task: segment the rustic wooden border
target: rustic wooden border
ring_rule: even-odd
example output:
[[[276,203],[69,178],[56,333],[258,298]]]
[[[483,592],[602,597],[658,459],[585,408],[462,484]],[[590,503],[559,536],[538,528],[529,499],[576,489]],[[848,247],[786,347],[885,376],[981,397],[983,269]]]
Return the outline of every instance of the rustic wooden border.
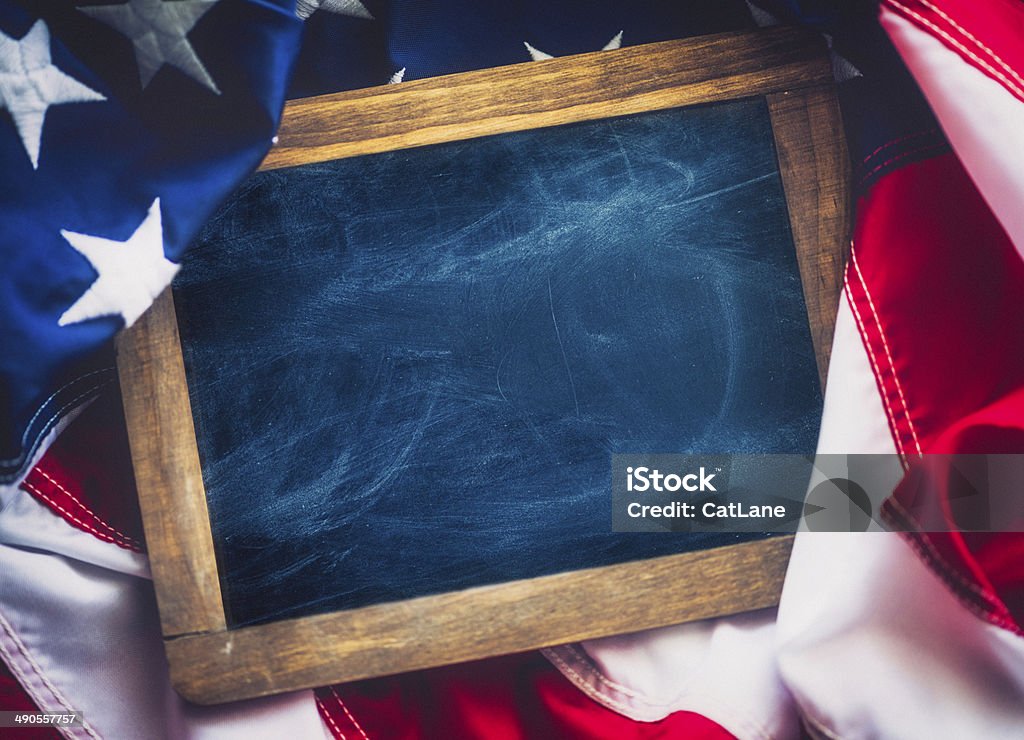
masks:
[[[202,703],[213,703],[424,668],[762,608],[778,604],[793,537],[777,537],[749,543],[551,575],[251,627],[178,638],[165,642],[174,685],[189,699]]]
[[[821,384],[824,390],[851,225],[849,186],[851,171],[838,101],[831,86],[768,94],[767,99],[799,267]]]
[[[193,420],[171,289],[166,289],[131,328],[117,338],[117,362],[132,459],[163,636],[226,630],[226,621]]]
[[[430,144],[628,114],[789,91],[833,82],[831,67],[818,38],[796,29],[783,27],[754,32],[730,33],[659,43],[463,73],[288,102],[279,131],[279,140],[260,168],[273,169]]]
[[[215,703],[468,660],[765,607],[778,602],[792,538],[786,537],[564,573],[237,629],[227,629],[173,302],[169,289],[118,342],[118,364],[141,509],[173,684],[187,698],[200,703]],[[754,96],[767,96],[819,368],[824,378],[841,283],[841,268],[849,223],[847,212],[849,168],[829,64],[819,40],[794,30],[784,28],[668,42],[450,76],[291,102],[286,107],[277,145],[262,164],[266,170],[389,150],[640,112]]]

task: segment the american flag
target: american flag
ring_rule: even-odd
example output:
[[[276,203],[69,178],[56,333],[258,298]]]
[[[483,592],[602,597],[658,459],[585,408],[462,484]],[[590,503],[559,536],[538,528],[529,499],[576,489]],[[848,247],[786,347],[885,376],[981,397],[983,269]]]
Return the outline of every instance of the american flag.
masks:
[[[831,50],[855,170],[856,221],[833,348],[819,452],[900,454],[908,466],[927,452],[1021,452],[1024,448],[1024,208],[1024,5],[1013,0],[884,0],[880,3],[711,0],[683,3],[524,2],[289,0],[0,1],[0,159],[5,183],[0,200],[0,527],[0,709],[82,712],[87,722],[66,732],[72,737],[800,737],[1012,737],[1024,726],[1024,538],[1016,534],[800,534],[779,609],[215,708],[190,707],[172,694],[163,656],[113,366],[111,339],[140,315],[173,277],[197,231],[270,149],[285,99],[654,41],[781,23],[803,24],[825,35]],[[888,513],[899,518],[905,493],[897,488]]]

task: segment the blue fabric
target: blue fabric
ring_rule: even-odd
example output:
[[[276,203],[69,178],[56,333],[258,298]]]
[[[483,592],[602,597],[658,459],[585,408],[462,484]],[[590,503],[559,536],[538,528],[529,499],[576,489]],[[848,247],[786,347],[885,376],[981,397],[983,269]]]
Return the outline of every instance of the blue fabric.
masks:
[[[364,6],[374,16],[373,20],[318,11],[309,17],[289,96],[301,97],[386,83],[397,70],[405,68],[405,81],[469,70],[530,61],[524,41],[553,56],[598,51],[622,30],[624,44],[631,45],[754,27],[743,0],[692,0],[683,3],[648,0],[626,3],[594,2],[590,0],[483,2],[476,0],[447,0],[443,2],[423,2],[419,0],[364,0]]]
[[[858,194],[863,193],[888,172],[916,161],[948,152],[950,148],[926,100],[878,21],[878,3],[874,0],[755,0],[757,5],[771,12],[782,22],[805,26],[829,35],[834,51],[852,64],[862,75],[839,84],[839,93],[850,152],[854,166],[854,186]]]
[[[190,241],[216,207],[260,161],[276,129],[301,25],[287,2],[222,0],[201,19],[188,37],[222,93],[218,95],[166,65],[142,91],[131,43],[120,33],[76,10],[74,2],[28,2],[28,9],[0,1],[0,32],[18,40],[41,17],[50,29],[52,59],[59,69],[107,97],[102,101],[51,106],[46,114],[39,166],[35,171],[7,112],[0,113],[0,171],[4,172],[0,201],[0,430],[0,482],[11,480],[24,468],[43,436],[66,412],[113,382],[111,339],[123,323],[120,317],[105,317],[59,327],[58,319],[98,277],[90,263],[61,237],[61,229],[125,241],[144,218],[154,198],[160,198],[167,259],[179,261]]]
[[[821,407],[817,370],[765,103],[758,99],[508,135],[257,174],[210,223],[175,285],[192,400],[227,606],[238,625],[736,542],[732,535],[611,533],[610,454],[616,452],[814,452]]]
[[[40,169],[32,170],[8,113],[0,111],[0,164],[4,173],[0,203],[0,483],[17,477],[43,437],[66,413],[115,382],[110,339],[122,324],[118,317],[99,318],[60,328],[56,320],[96,278],[95,270],[59,236],[60,228],[123,240],[137,226],[155,197],[161,197],[168,259],[180,260],[189,241],[221,200],[257,162],[273,136],[286,86],[293,97],[382,83],[402,67],[407,80],[528,59],[523,41],[554,55],[598,50],[622,29],[624,45],[753,27],[746,5],[739,0],[703,0],[688,2],[591,3],[582,0],[482,3],[459,0],[425,3],[402,0],[364,0],[374,21],[318,10],[304,25],[291,15],[292,0],[221,0],[194,28],[188,37],[224,93],[218,96],[168,67],[144,90],[140,87],[132,46],[122,34],[75,9],[77,5],[109,4],[109,0],[0,0],[0,32],[19,39],[39,17],[50,27],[52,59],[58,68],[107,97],[106,101],[51,107],[46,116]],[[864,73],[839,87],[859,185],[864,189],[895,167],[949,150],[931,112],[877,23],[877,3],[864,0],[756,0],[783,21],[799,23],[833,35],[835,49]]]

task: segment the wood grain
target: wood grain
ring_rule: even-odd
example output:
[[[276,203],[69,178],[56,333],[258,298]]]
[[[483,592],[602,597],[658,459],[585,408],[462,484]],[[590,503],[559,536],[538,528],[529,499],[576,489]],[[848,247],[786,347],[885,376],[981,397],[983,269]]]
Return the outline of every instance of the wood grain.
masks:
[[[226,625],[173,302],[168,290],[118,343],[118,364],[144,523],[173,682],[186,697],[201,703],[219,702],[450,663],[765,607],[777,603],[789,553],[790,537],[573,572],[233,630]],[[278,146],[268,155],[263,168],[284,167],[355,155],[692,104],[767,94],[820,372],[824,378],[840,287],[844,245],[849,225],[847,201],[849,167],[831,81],[831,70],[820,41],[788,28],[677,41],[469,73],[291,102],[286,108]]]
[[[767,96],[782,177],[822,388],[825,384],[851,226],[850,178],[851,171],[838,102],[833,86],[828,86],[780,93]]]
[[[174,686],[186,698],[197,703],[215,703],[429,667],[766,607],[778,603],[793,537],[780,537],[743,544],[553,575],[223,632],[177,638],[166,643]]]
[[[119,335],[117,342],[117,363],[141,512],[164,637],[226,628],[220,585],[172,295],[168,287],[133,326]]]
[[[782,27],[754,33],[733,33],[664,42],[465,73],[292,101],[286,105],[276,144],[263,161],[264,170],[501,133],[795,89],[832,80],[831,68],[819,37],[791,28]]]

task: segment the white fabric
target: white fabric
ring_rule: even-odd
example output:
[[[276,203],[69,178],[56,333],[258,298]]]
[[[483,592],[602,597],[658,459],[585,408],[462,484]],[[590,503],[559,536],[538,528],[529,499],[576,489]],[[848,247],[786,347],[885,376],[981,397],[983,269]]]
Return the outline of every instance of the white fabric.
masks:
[[[787,686],[793,692],[810,729],[826,737],[859,738],[1019,738],[1024,727],[1024,641],[1003,629],[988,625],[963,608],[899,535],[891,533],[805,533],[798,535],[779,612],[778,632],[780,669]]]
[[[606,706],[638,720],[652,721],[679,709],[700,712],[742,738],[796,737],[795,698],[813,732],[822,736],[922,738],[1018,737],[1024,724],[1024,640],[982,622],[962,608],[903,541],[893,534],[799,534],[776,625],[773,610],[549,649],[547,655],[581,690]],[[45,710],[75,709],[84,713],[93,732],[102,737],[320,737],[323,731],[310,692],[213,709],[184,706],[169,689],[150,588],[139,557],[70,528],[24,494],[10,494],[0,518],[0,652]],[[1020,126],[1020,105],[996,84],[901,18],[885,13],[883,21],[921,83],[953,145],[1016,243],[1024,246],[1024,126]],[[893,445],[866,355],[845,300],[840,308],[819,450],[823,452],[893,452]]]
[[[74,529],[22,491],[0,513],[0,654],[43,711],[82,713],[88,726],[70,731],[68,736],[86,738],[194,738],[210,740],[292,737],[306,739],[326,735],[310,691],[214,708],[191,706],[180,700],[170,687],[151,584],[142,576],[148,568],[143,557]]]
[[[143,555],[106,542],[92,535],[84,536],[81,530],[69,526],[67,522],[24,491],[20,491],[0,514],[0,543],[23,549],[62,554],[66,557],[85,563],[102,567],[115,572],[147,579],[151,577],[147,558]]]
[[[740,738],[764,739],[797,737],[799,727],[791,701],[776,672],[774,657],[775,609],[770,609],[729,618],[716,619],[591,641],[578,646],[564,646],[543,651],[555,666],[584,693],[608,708],[640,721],[656,721],[675,711],[691,711],[710,718]]]
[[[895,13],[883,9],[881,22],[927,98],[953,148],[987,202],[1019,251],[1024,254],[1024,163],[1024,103],[1011,95],[1003,85],[968,63],[941,41]]]
[[[1024,723],[1024,640],[980,620],[963,608],[899,535],[888,533],[805,533],[798,534],[779,610],[778,649],[780,671],[812,732],[846,738],[1018,738]],[[867,356],[857,333],[848,304],[843,300],[838,318],[818,453],[896,453]]]
[[[878,533],[853,534],[803,533],[797,539],[779,612],[779,662],[783,678],[800,705],[808,725],[819,734],[847,738],[911,738],[1020,737],[1024,721],[1024,639],[986,623],[964,608],[899,535]],[[884,10],[881,20],[923,89],[960,159],[1020,249],[1024,242],[1024,106],[997,83],[969,65],[939,41],[897,15]],[[845,303],[836,337],[819,452],[894,452],[864,348],[855,340]]]

